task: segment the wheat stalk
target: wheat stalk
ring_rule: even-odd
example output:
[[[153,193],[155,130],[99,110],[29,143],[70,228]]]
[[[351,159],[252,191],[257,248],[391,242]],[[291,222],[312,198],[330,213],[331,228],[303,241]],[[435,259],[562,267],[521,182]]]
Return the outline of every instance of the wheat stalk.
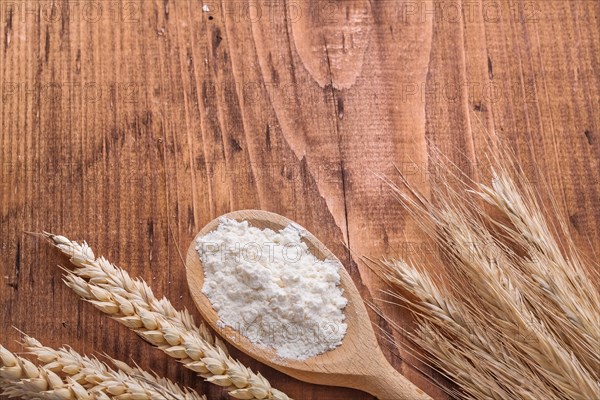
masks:
[[[66,382],[60,377],[51,371],[41,367],[37,366],[28,360],[16,355],[0,345],[0,386],[2,393],[10,398],[19,397],[26,399],[50,399],[55,397],[63,399],[76,399],[85,398],[83,394],[88,392],[75,382]]]
[[[527,287],[523,285],[519,275],[513,274],[514,268],[511,263],[516,257],[511,251],[498,244],[484,226],[478,223],[476,219],[463,211],[452,209],[452,204],[448,203],[443,205],[436,223],[445,228],[441,230],[441,242],[451,259],[451,264],[455,270],[469,281],[473,289],[469,300],[478,305],[476,316],[480,318],[482,326],[489,323],[495,326],[505,346],[512,346],[515,357],[521,360],[525,370],[527,366],[534,369],[551,386],[555,386],[557,393],[563,393],[573,399],[583,399],[600,398],[600,386],[578,359],[565,348],[550,331],[524,298],[529,293]],[[492,257],[483,249],[481,244],[487,244],[488,248],[497,249]]]
[[[203,323],[196,325],[192,317],[186,309],[182,311],[176,309],[169,300],[165,298],[159,299],[154,295],[152,289],[145,281],[133,278],[124,270],[117,267],[109,262],[103,257],[96,258],[90,246],[85,241],[81,244],[70,241],[67,237],[43,233],[46,238],[64,254],[70,257],[70,261],[77,267],[74,271],[67,272],[83,278],[88,282],[91,289],[100,292],[99,287],[103,286],[110,290],[110,293],[123,309],[121,311],[125,314],[130,314],[134,311],[132,307],[137,307],[160,315],[182,331],[192,331],[205,341],[219,347],[227,354],[227,349],[219,339],[213,336]],[[102,308],[102,296],[94,300],[94,295],[87,292],[77,293],[84,298],[97,301],[96,306]],[[126,325],[129,319],[125,318],[122,322]],[[103,305],[110,309],[110,302]],[[132,321],[133,326],[137,323]]]
[[[429,336],[421,329],[416,336],[416,341],[433,355],[434,365],[438,366],[450,376],[469,394],[469,390],[480,390],[487,385],[483,381],[473,385],[473,381],[464,377],[470,365],[484,372],[496,372],[490,376],[495,383],[507,388],[508,399],[534,398],[541,390],[545,395],[537,398],[582,399],[600,398],[600,384],[588,370],[586,362],[579,359],[557,333],[563,326],[548,328],[549,310],[542,306],[535,306],[530,303],[541,298],[531,291],[531,278],[525,275],[521,267],[523,259],[492,235],[484,222],[492,220],[471,198],[466,197],[471,181],[459,178],[462,193],[451,186],[447,177],[441,181],[442,185],[432,190],[437,202],[435,205],[415,190],[402,176],[402,188],[388,181],[400,202],[416,220],[420,227],[434,239],[443,251],[446,260],[454,275],[450,285],[457,296],[456,301],[449,302],[450,292],[440,292],[427,278],[416,283],[413,271],[383,275],[387,281],[410,291],[419,300],[415,303],[422,323],[435,328],[435,334]],[[519,383],[519,375],[531,378],[533,383],[541,389]],[[565,291],[577,299],[580,292],[566,287]],[[465,327],[462,323],[467,314],[473,326]],[[458,357],[456,350],[460,350],[461,362],[451,358]],[[464,313],[463,320],[456,315]],[[517,374],[505,373],[512,370]]]
[[[121,399],[136,399],[143,400],[150,399],[157,400],[161,399],[168,400],[206,400],[205,397],[186,389],[182,389],[167,379],[159,377],[144,371],[139,368],[132,368],[120,361],[112,360],[118,369],[112,369],[97,359],[81,355],[69,348],[61,348],[57,350],[43,346],[40,342],[33,338],[25,336],[23,342],[27,351],[35,356],[44,369],[66,376],[71,381],[77,383],[92,393],[100,392]]]
[[[509,399],[503,388],[513,388],[513,393],[523,399],[560,399],[550,391],[546,390],[543,382],[534,374],[527,370],[514,371],[514,367],[518,362],[511,353],[507,351],[496,335],[490,334],[489,330],[479,324],[469,307],[438,285],[425,271],[421,271],[402,260],[384,260],[378,266],[378,272],[392,287],[390,294],[405,303],[412,303],[414,310],[422,324],[418,334],[408,334],[411,339],[443,362],[433,362],[436,367],[449,373],[451,378],[459,384],[466,397],[476,399]],[[402,292],[411,293],[412,299],[403,295]],[[467,376],[471,379],[456,379]],[[461,371],[461,375],[454,372]]]
[[[432,363],[435,366],[441,369],[447,370],[450,378],[458,382],[462,382],[460,386],[463,391],[461,397],[472,400],[505,400],[510,398],[510,393],[503,386],[498,383],[498,379],[483,368],[480,368],[480,363],[474,363],[472,355],[461,349],[460,345],[450,340],[437,329],[423,321],[414,337],[417,344],[427,349],[429,353],[435,356]],[[539,397],[529,397],[533,400],[538,400]]]
[[[524,275],[530,288],[532,306],[537,308],[539,314],[550,329],[561,328],[553,333],[560,337],[586,366],[588,370],[596,379],[600,379],[600,317],[598,313],[600,295],[594,286],[573,245],[566,234],[568,257],[563,254],[532,193],[521,195],[513,180],[509,178],[506,171],[501,169],[498,173],[494,172],[494,178],[491,186],[481,185],[476,193],[487,202],[497,207],[510,221],[512,225],[498,224],[509,236],[519,238],[519,244],[526,250],[528,258],[515,265]]]
[[[131,278],[128,273],[112,264],[102,257],[96,258],[87,243],[79,244],[61,236],[44,233],[54,246],[70,257],[76,268],[65,275],[65,283],[80,296],[114,319],[133,330],[144,339],[198,374],[206,380],[226,389],[232,397],[239,399],[263,399],[286,400],[290,398],[282,392],[272,388],[267,380],[259,373],[255,373],[227,354],[226,350],[220,341],[214,339],[202,323],[196,327],[187,311],[177,311],[167,299],[157,299],[150,288],[143,280]]]
[[[170,381],[137,368],[131,368],[126,364],[116,360],[112,361],[118,369],[113,369],[96,359],[81,355],[71,349],[62,348],[57,350],[44,346],[34,338],[25,335],[23,343],[29,352],[35,355],[41,364],[36,365],[30,361],[14,354],[0,345],[0,386],[6,396],[30,399],[52,399],[69,400],[73,399],[92,400],[120,399],[153,400],[207,400],[195,392],[181,388]]]

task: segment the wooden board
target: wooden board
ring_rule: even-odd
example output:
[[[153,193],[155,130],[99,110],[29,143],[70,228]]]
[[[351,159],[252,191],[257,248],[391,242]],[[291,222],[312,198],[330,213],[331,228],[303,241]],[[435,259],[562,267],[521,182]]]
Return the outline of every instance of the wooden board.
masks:
[[[309,229],[343,261],[365,299],[375,302],[390,318],[409,323],[406,315],[382,302],[381,283],[359,260],[360,255],[375,257],[425,250],[423,237],[373,173],[393,174],[394,163],[426,192],[437,179],[428,169],[429,141],[474,175],[487,166],[481,156],[485,133],[506,137],[529,174],[552,189],[577,241],[590,254],[599,251],[600,154],[600,2],[593,0],[518,0],[451,2],[370,0],[257,2],[205,0],[40,1],[0,0],[0,270],[1,343],[18,351],[16,327],[52,346],[70,344],[80,352],[101,353],[136,362],[218,399],[221,390],[203,382],[79,299],[62,284],[57,264],[67,262],[44,243],[23,232],[47,230],[91,243],[96,251],[148,282],[178,306],[193,309],[180,256],[203,225],[220,214],[239,209],[263,209],[287,216]],[[370,399],[357,391],[304,384],[265,367],[234,351],[236,356],[268,377],[275,386],[297,399]],[[429,372],[419,373],[402,347],[387,346],[389,358],[396,368],[434,397],[445,398],[433,383],[441,378]],[[388,332],[387,323],[372,314],[372,322]]]

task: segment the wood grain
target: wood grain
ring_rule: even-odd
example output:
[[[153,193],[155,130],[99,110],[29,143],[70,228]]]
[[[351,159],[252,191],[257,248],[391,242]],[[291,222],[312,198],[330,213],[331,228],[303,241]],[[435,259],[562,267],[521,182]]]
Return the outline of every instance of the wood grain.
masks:
[[[325,243],[345,265],[365,299],[376,302],[389,317],[408,323],[407,315],[381,302],[380,283],[358,257],[428,252],[424,239],[372,172],[392,174],[394,163],[427,193],[437,176],[428,169],[429,143],[437,145],[470,174],[485,176],[486,166],[481,156],[486,134],[505,137],[544,193],[553,192],[578,244],[591,254],[599,251],[600,197],[600,3],[595,0],[404,1],[326,0],[273,2],[173,0],[67,1],[0,0],[0,268],[1,342],[18,351],[16,327],[52,346],[68,343],[81,352],[101,352],[137,362],[216,398],[226,398],[219,389],[202,383],[160,353],[152,351],[133,334],[79,301],[62,283],[56,264],[67,262],[52,249],[23,232],[47,230],[90,242],[98,252],[151,283],[156,292],[168,296],[176,305],[193,309],[180,254],[202,226],[220,214],[239,209],[261,209],[276,212],[299,222]],[[303,384],[233,352],[296,399],[371,399],[358,391]],[[441,379],[414,362],[403,346],[389,348],[387,355],[397,369],[437,399],[446,398],[433,383]],[[385,331],[390,328],[373,314],[372,321]]]

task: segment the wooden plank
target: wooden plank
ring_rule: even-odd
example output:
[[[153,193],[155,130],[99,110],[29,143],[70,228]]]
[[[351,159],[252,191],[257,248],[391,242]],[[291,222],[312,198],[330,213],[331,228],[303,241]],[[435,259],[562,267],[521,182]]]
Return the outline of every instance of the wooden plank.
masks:
[[[80,301],[62,284],[57,264],[67,260],[23,232],[48,230],[89,242],[101,254],[151,283],[156,292],[167,296],[178,306],[193,309],[178,249],[186,249],[196,232],[211,219],[230,210],[254,208],[277,212],[298,221],[322,240],[345,264],[364,296],[397,320],[409,324],[406,314],[381,302],[381,284],[358,257],[402,254],[423,246],[426,240],[372,173],[393,173],[394,163],[427,193],[437,177],[428,170],[428,140],[473,174],[486,175],[482,154],[486,134],[507,138],[544,195],[552,189],[579,245],[591,255],[598,251],[599,227],[600,41],[599,2],[584,0],[470,2],[369,0],[263,2],[199,0],[51,1],[0,0],[0,299],[3,316],[0,326],[2,343],[18,351],[16,326],[50,345],[71,344],[77,351],[103,352],[157,371],[216,398],[221,390],[203,383],[123,328]],[[369,399],[357,391],[309,385],[290,379],[235,352],[242,361],[261,371],[278,387],[298,399]],[[445,396],[429,381],[439,376],[425,377],[409,364],[415,362],[404,349],[387,347],[390,359],[402,373],[438,399]],[[388,332],[386,323],[372,314],[372,321]]]

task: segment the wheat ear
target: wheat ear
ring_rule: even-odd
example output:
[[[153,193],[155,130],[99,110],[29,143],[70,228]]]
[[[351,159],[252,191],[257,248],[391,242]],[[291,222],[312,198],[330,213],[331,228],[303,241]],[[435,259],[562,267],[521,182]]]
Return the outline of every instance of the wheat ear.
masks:
[[[96,359],[83,356],[71,349],[64,348],[57,350],[44,346],[34,338],[24,336],[23,343],[29,352],[35,355],[41,364],[36,365],[30,361],[14,354],[0,345],[0,385],[5,395],[27,399],[82,400],[132,399],[141,400],[206,400],[205,397],[187,389],[183,389],[166,379],[158,377],[138,368],[132,368],[118,360],[112,360],[118,369],[113,369]]]
[[[25,399],[47,399],[58,398],[67,400],[70,399],[82,399],[89,395],[86,390],[74,381],[66,382],[55,373],[42,367],[37,366],[30,361],[16,355],[0,345],[0,386],[2,393],[10,398],[19,397]]]
[[[91,358],[80,354],[69,348],[55,349],[43,346],[40,342],[33,338],[25,336],[23,342],[27,351],[36,357],[44,369],[49,370],[59,375],[63,375],[70,381],[75,382],[85,388],[90,393],[103,393],[109,396],[121,399],[156,400],[206,400],[206,398],[192,391],[180,388],[169,380],[149,373],[137,368],[132,368],[120,361],[112,360],[117,369],[110,368],[107,364],[101,362],[96,358]]]
[[[598,311],[600,296],[568,235],[565,235],[567,256],[561,251],[561,247],[551,231],[533,193],[528,189],[522,194],[517,188],[514,181],[508,177],[507,172],[501,168],[490,185],[480,185],[476,193],[488,203],[498,208],[510,221],[512,225],[497,223],[511,238],[518,238],[517,244],[527,251],[528,258],[515,265],[523,274],[530,288],[532,306],[536,308],[546,324],[575,354],[586,366],[588,370],[596,379],[600,379],[600,318]],[[529,185],[523,185],[526,190]]]
[[[465,301],[471,301],[480,306],[476,315],[483,326],[491,322],[507,347],[513,347],[512,354],[521,359],[523,365],[532,368],[551,386],[555,387],[557,393],[563,393],[574,399],[587,399],[600,397],[600,386],[576,357],[556,338],[527,301],[529,290],[523,284],[521,277],[512,273],[515,268],[512,264],[516,256],[507,249],[496,243],[485,228],[463,212],[450,209],[449,203],[441,214],[444,222],[438,220],[439,225],[444,227],[443,240],[446,252],[452,259],[452,267],[472,284],[474,291]],[[500,251],[494,251],[492,256],[482,246],[491,243]]]
[[[384,260],[376,266],[380,275],[393,289],[388,293],[405,303],[409,303],[422,325],[417,334],[408,335],[420,347],[426,350],[435,357],[429,361],[442,371],[446,371],[462,390],[466,397],[474,399],[508,399],[512,397],[505,389],[510,387],[513,394],[522,399],[561,399],[545,388],[545,384],[537,376],[526,369],[516,371],[514,367],[519,362],[504,346],[499,340],[477,321],[468,307],[436,283],[427,272],[418,269],[402,260]],[[402,292],[410,293],[413,297],[404,296]]]
[[[444,252],[449,265],[461,281],[452,285],[460,296],[460,300],[469,306],[476,323],[488,329],[492,328],[508,353],[519,362],[514,366],[521,371],[532,371],[560,398],[579,399],[600,398],[600,386],[577,357],[572,354],[552,332],[527,301],[530,292],[521,275],[513,273],[517,270],[513,265],[517,256],[494,238],[483,223],[483,217],[470,199],[455,191],[446,180],[442,180],[442,188],[434,188],[434,193],[440,204],[435,206],[415,190],[403,179],[405,191],[392,184],[395,193],[400,201],[415,218],[421,228],[432,236]],[[486,248],[490,244],[499,251],[500,258],[489,254]],[[465,282],[471,290],[465,290]]]
[[[78,244],[63,236],[44,233],[54,246],[70,257],[76,268],[65,275],[65,283],[81,297],[87,300],[100,310],[134,331],[144,339],[198,374],[206,380],[226,389],[232,397],[239,399],[263,399],[286,400],[290,398],[282,392],[272,388],[269,382],[259,373],[255,373],[227,354],[224,346],[213,338],[203,324],[198,327],[193,322],[187,311],[177,311],[167,299],[157,299],[150,288],[143,280],[131,278],[127,272],[112,264],[102,257],[96,258],[92,250],[86,243]]]

